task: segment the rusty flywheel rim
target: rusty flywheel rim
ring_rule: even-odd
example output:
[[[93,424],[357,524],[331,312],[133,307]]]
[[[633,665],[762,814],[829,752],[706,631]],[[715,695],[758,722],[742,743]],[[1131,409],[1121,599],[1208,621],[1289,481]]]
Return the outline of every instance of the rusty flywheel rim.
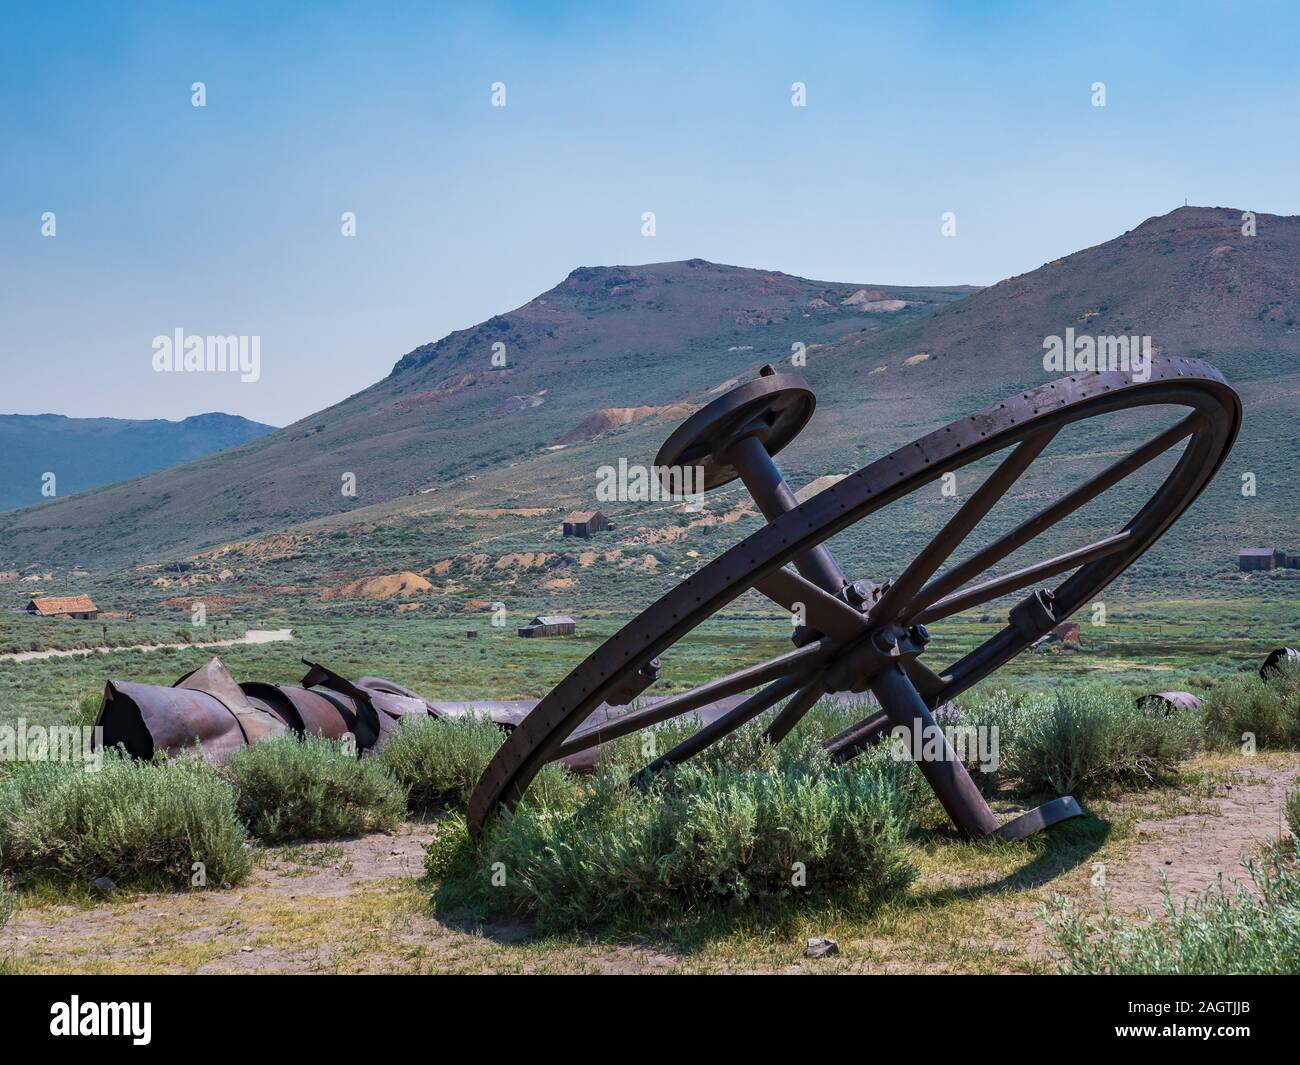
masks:
[[[469,800],[469,826],[476,835],[499,805],[513,806],[542,767],[558,755],[609,690],[746,591],[757,586],[775,601],[801,596],[816,602],[825,637],[805,647],[740,673],[756,678],[738,691],[775,678],[775,696],[762,709],[792,694],[796,718],[817,700],[793,679],[805,679],[848,645],[851,633],[834,626],[852,627],[851,608],[783,567],[817,549],[830,537],[948,472],[1018,444],[1005,465],[1024,471],[1059,428],[1088,418],[1143,406],[1181,405],[1192,409],[1189,417],[1144,446],[1152,453],[1109,486],[1185,439],[1189,440],[1171,472],[1118,535],[1011,576],[1071,573],[1054,592],[1061,617],[1067,617],[1144,553],[1191,504],[1220,467],[1237,435],[1241,419],[1241,402],[1216,368],[1200,360],[1177,358],[1153,359],[1149,381],[1135,381],[1127,371],[1081,373],[1036,387],[930,433],[868,465],[779,516],[677,585],[606,641],[555,686],[498,749]],[[999,580],[940,597],[932,591],[945,577],[930,582],[919,561],[936,545],[935,538],[865,618],[869,627],[958,613],[972,593],[989,587],[988,601],[1025,585],[999,591]],[[947,682],[920,693],[931,707],[988,675],[1036,639],[1023,623],[1009,626],[933,679]],[[907,608],[929,594],[930,602],[908,619]],[[731,730],[721,726],[706,741]],[[645,716],[645,725],[665,718]],[[847,747],[832,755],[852,756]],[[1031,541],[1054,522],[1026,538]]]

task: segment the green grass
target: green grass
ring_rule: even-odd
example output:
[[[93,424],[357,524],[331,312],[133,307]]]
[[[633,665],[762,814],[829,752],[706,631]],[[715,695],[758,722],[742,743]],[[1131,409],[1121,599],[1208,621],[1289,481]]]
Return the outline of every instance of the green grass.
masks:
[[[84,887],[97,877],[108,876],[120,885],[145,888],[203,886],[195,877],[198,862],[207,887],[239,883],[252,865],[246,830],[236,817],[234,791],[208,764],[188,758],[169,763],[138,762],[114,752],[106,752],[101,770],[87,773],[81,764],[61,762],[18,763],[0,777],[0,871],[21,886],[44,880]]]
[[[373,831],[392,831],[405,813],[405,790],[389,771],[372,758],[357,758],[340,744],[320,737],[276,737],[236,751],[222,770],[235,789],[238,815],[261,842],[276,842],[350,836]]]
[[[198,626],[189,625],[190,616],[187,610],[169,619],[160,619],[150,610],[152,616],[136,619],[114,618],[87,620],[0,614],[0,654],[51,649],[80,649],[104,646],[123,647],[169,643],[194,643],[242,637],[246,630],[242,623]],[[40,594],[28,589],[26,595]],[[12,600],[16,610],[18,601]]]
[[[1300,787],[1288,794],[1284,810],[1288,826],[1295,839],[1300,840]]]
[[[1277,845],[1246,865],[1256,893],[1241,885],[1226,886],[1221,875],[1217,885],[1188,899],[1179,908],[1166,889],[1162,915],[1132,923],[1106,910],[1099,920],[1088,919],[1060,897],[1048,919],[1061,971],[1073,974],[1160,975],[1249,975],[1300,974],[1300,847]]]
[[[609,600],[580,609],[568,596],[540,598],[523,587],[507,599],[509,627],[492,628],[489,612],[469,611],[453,600],[451,616],[431,617],[432,602],[422,611],[397,615],[394,602],[371,604],[372,614],[355,614],[353,606],[317,602],[313,596],[284,594],[267,598],[239,621],[250,628],[293,627],[293,642],[220,648],[220,654],[237,678],[296,684],[303,675],[304,654],[350,676],[385,675],[434,699],[539,699],[656,593],[659,579],[646,574],[645,585],[629,589],[620,609],[612,609]],[[1101,628],[1083,624],[1084,651],[1072,654],[1027,652],[1008,662],[990,681],[1023,693],[1105,681],[1139,695],[1170,688],[1205,692],[1258,667],[1269,647],[1292,640],[1297,601],[1149,602],[1123,600],[1118,593],[1108,596],[1108,623]],[[60,722],[80,699],[99,696],[109,678],[166,685],[205,662],[215,652],[196,648],[143,653],[125,652],[27,662],[0,662],[0,723],[22,717],[33,723]],[[665,654],[663,676],[650,693],[671,694],[789,650],[790,618],[756,595],[746,594],[724,614],[699,627]],[[1005,614],[991,609],[950,618],[935,626],[926,662],[936,669],[957,660],[1003,627]],[[576,611],[580,632],[574,639],[520,640],[512,628],[536,612],[562,608]],[[178,625],[185,611],[147,602],[151,592],[126,584],[116,594],[142,597],[141,610],[176,614]],[[270,582],[291,581],[291,573],[267,573]],[[483,588],[484,599],[501,598],[500,589]],[[466,628],[478,628],[478,640],[465,639]]]

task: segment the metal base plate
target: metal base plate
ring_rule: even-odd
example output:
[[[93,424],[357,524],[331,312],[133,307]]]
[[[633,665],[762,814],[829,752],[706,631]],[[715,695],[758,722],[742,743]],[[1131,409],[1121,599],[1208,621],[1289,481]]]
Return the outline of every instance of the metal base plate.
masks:
[[[1084,812],[1072,796],[1063,796],[1042,805],[1019,816],[1001,827],[990,835],[1009,841],[1017,841],[1022,840],[1059,822],[1075,817],[1082,816]]]

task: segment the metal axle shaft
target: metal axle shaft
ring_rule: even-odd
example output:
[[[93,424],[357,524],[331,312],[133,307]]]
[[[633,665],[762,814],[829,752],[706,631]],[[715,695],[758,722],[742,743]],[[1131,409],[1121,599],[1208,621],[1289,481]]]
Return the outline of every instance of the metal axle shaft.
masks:
[[[756,432],[750,432],[733,442],[727,449],[727,457],[769,523],[798,506],[798,500]],[[819,545],[793,561],[801,575],[833,595],[838,595],[849,581],[825,545]]]

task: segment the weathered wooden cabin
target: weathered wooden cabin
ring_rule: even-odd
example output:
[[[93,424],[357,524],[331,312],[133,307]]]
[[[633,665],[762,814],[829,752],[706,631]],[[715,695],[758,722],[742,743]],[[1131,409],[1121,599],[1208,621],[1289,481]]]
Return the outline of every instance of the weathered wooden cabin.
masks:
[[[518,635],[522,637],[540,637],[574,635],[576,631],[576,623],[572,617],[562,616],[535,616],[531,622],[518,629]]]
[[[26,608],[27,613],[35,616],[68,618],[84,620],[94,619],[98,616],[99,610],[88,595],[41,597],[30,600]]]
[[[1239,570],[1243,571],[1266,570],[1276,569],[1277,563],[1276,552],[1271,548],[1241,548],[1238,553]]]
[[[575,511],[566,516],[563,522],[563,535],[586,538],[595,533],[614,529],[614,524],[601,511],[581,512]]]

